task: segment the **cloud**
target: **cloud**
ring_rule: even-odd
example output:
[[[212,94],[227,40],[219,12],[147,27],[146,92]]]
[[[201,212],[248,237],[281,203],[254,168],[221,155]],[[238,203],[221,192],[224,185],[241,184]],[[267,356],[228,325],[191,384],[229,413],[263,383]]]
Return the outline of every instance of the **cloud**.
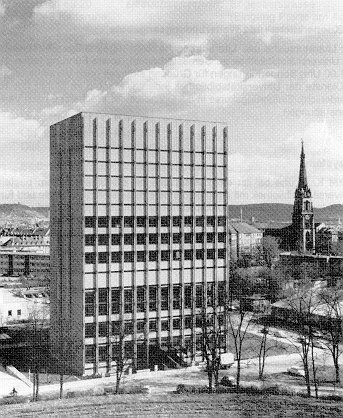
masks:
[[[2,4],[3,14],[6,20],[19,22],[20,21],[25,21],[29,20],[33,17],[35,8],[40,5],[44,3],[49,0],[2,0]],[[1,4],[0,6],[0,15],[1,13]]]
[[[64,106],[62,105],[56,105],[56,106],[45,108],[41,111],[41,115],[44,116],[53,116],[61,114],[64,110]]]
[[[6,77],[7,76],[11,74],[12,72],[8,67],[4,65],[0,65],[0,81]]]
[[[0,111],[0,124],[1,128],[0,137],[0,145],[6,158],[3,159],[0,171],[0,201],[7,202],[15,202],[19,201],[34,205],[44,204],[48,204],[49,178],[49,150],[48,131],[36,120],[19,117],[12,113]]]

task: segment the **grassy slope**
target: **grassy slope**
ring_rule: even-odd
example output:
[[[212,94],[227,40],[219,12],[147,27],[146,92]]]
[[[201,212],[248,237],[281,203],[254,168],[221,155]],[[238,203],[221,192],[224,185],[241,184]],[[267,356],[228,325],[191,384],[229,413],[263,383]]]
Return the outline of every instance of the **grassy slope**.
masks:
[[[338,417],[343,416],[342,403],[327,401],[318,401],[311,399],[270,395],[263,396],[236,394],[223,394],[211,395],[207,394],[195,395],[181,395],[172,394],[160,396],[128,395],[92,397],[59,401],[51,401],[41,402],[24,405],[15,405],[2,407],[1,416],[56,416],[60,417],[73,416],[137,416],[141,417],[160,416],[227,416],[232,417],[249,416],[285,416]]]

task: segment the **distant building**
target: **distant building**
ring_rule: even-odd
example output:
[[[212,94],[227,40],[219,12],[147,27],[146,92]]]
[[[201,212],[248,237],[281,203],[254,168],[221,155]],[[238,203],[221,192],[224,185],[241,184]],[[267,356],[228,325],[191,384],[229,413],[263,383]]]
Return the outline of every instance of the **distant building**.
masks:
[[[49,309],[49,296],[45,288],[32,288],[28,289],[22,288],[16,288],[12,289],[8,288],[0,287],[0,326],[4,326],[16,323],[25,322],[29,322],[33,320],[48,320],[50,316]]]
[[[45,276],[50,277],[50,255],[47,253],[42,253],[26,251],[8,251],[0,251],[0,274],[7,276]]]
[[[202,310],[204,306],[208,314],[219,305],[219,319],[226,329],[224,298],[228,285],[229,253],[226,249],[228,235],[228,138],[227,127],[220,123],[85,113],[81,113],[51,126],[51,309],[51,340],[53,349],[63,352],[69,340],[74,342],[79,349],[65,354],[72,372],[79,375],[110,372],[114,366],[113,355],[118,348],[118,335],[124,331],[126,356],[131,360],[134,369],[150,367],[154,364],[176,364],[202,357]],[[222,352],[227,349],[227,332],[223,331],[220,341]]]
[[[261,231],[255,227],[244,222],[230,222],[230,233],[233,240],[229,243],[232,247],[231,253],[236,255],[236,258],[240,258],[246,255],[251,255],[255,254],[262,241],[263,235],[262,231]],[[234,245],[236,245],[236,249],[233,249]]]

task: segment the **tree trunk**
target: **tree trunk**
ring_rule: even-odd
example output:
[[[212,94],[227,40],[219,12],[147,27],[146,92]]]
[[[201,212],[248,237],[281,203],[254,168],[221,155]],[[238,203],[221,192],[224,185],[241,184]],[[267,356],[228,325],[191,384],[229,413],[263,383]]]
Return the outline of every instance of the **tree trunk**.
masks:
[[[238,388],[240,384],[240,379],[241,365],[241,361],[240,357],[238,358],[237,359],[237,366],[236,383],[236,387]]]
[[[38,401],[39,387],[39,372],[37,369],[36,374],[36,388],[35,397],[35,401]]]
[[[212,370],[208,370],[208,375],[209,389],[209,393],[212,393],[213,391],[213,379]]]
[[[340,368],[338,360],[338,355],[336,355],[333,360],[334,360],[335,374],[335,376],[336,384],[340,384]]]
[[[311,347],[311,356],[312,364],[313,378],[314,382],[315,394],[316,399],[318,399],[318,384],[316,371],[315,364],[314,355],[313,342],[312,340]]]

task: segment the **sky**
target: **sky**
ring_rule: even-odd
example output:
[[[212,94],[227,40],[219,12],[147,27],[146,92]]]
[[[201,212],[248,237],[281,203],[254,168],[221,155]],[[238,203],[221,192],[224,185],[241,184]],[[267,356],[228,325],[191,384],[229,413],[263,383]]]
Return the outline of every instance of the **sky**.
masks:
[[[342,44],[343,26],[343,4],[340,0],[175,0],[0,0],[0,148],[2,156],[0,168],[0,203],[21,203],[33,206],[49,205],[49,125],[83,110],[137,115],[223,121],[228,123],[230,143],[229,191],[231,204],[263,203],[270,202],[292,204],[298,176],[301,138],[304,142],[308,180],[316,208],[343,201],[343,88]]]

